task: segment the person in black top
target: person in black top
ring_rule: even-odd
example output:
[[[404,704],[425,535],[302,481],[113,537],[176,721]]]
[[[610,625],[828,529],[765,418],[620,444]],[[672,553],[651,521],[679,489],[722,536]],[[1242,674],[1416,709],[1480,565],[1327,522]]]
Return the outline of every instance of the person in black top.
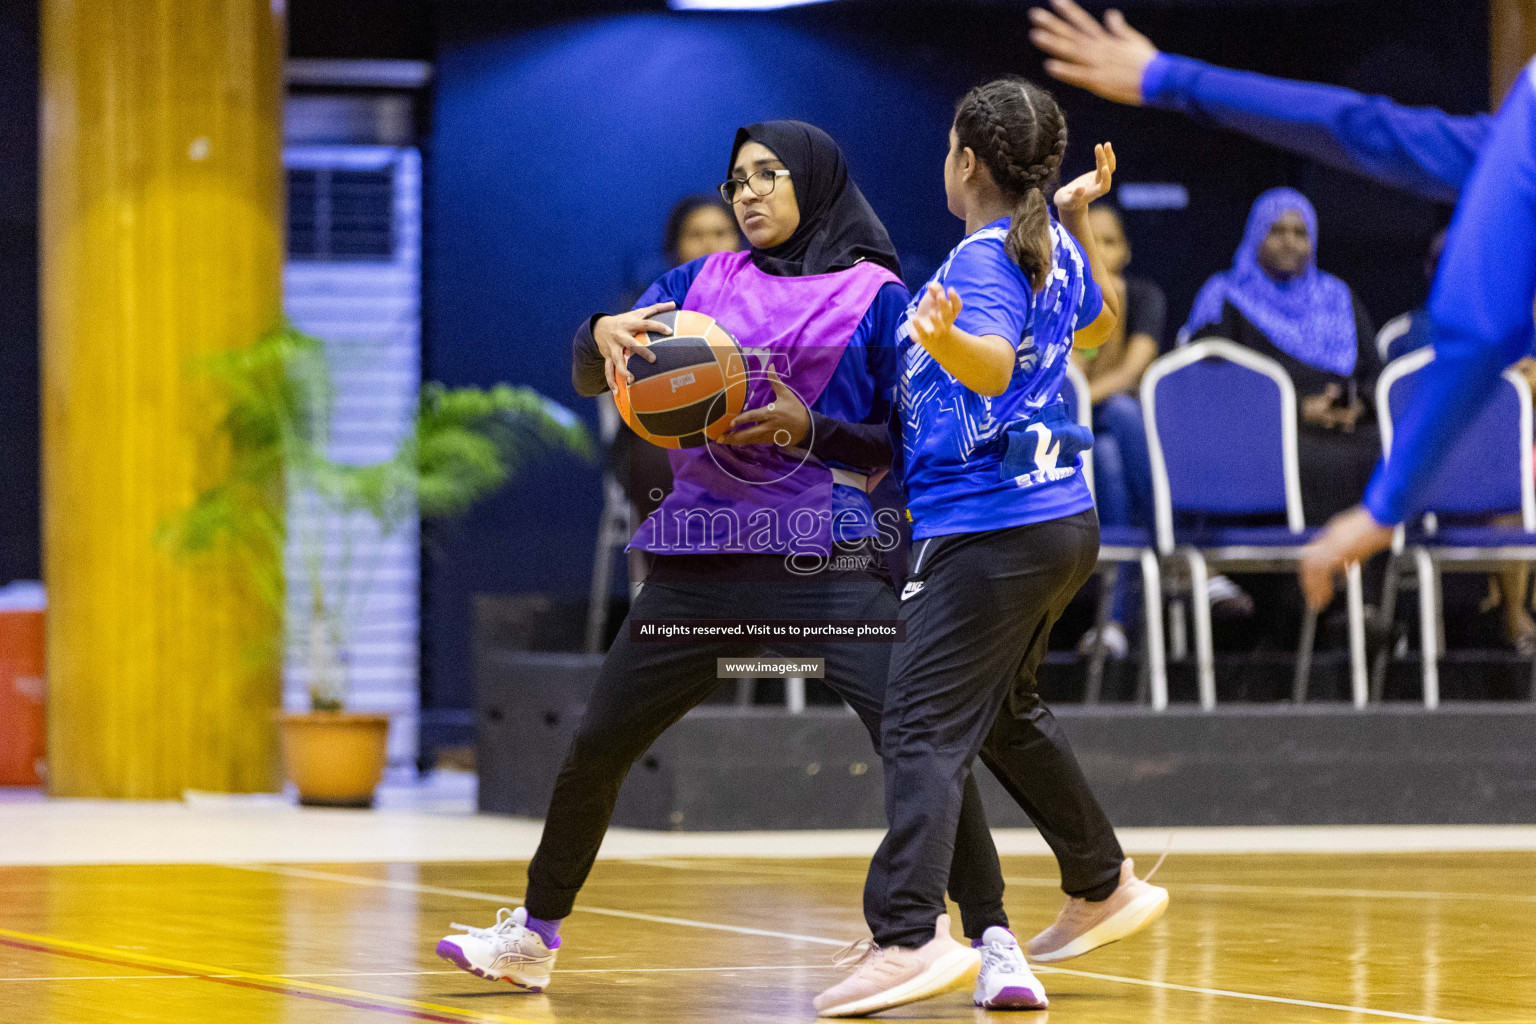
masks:
[[[1094,354],[1074,353],[1074,360],[1089,381],[1093,405],[1097,408],[1117,394],[1135,397],[1141,376],[1151,361],[1168,350],[1165,338],[1167,303],[1162,289],[1152,280],[1124,273],[1132,260],[1132,251],[1118,210],[1106,200],[1094,204],[1090,210],[1090,220],[1099,249],[1111,274],[1110,284],[1124,293],[1124,315],[1118,328]]]
[[[1142,373],[1165,348],[1166,299],[1160,287],[1152,281],[1124,274],[1132,254],[1117,210],[1103,200],[1090,209],[1090,223],[1110,277],[1103,287],[1120,291],[1124,315],[1102,347],[1092,352],[1074,351],[1072,358],[1089,382],[1095,438],[1093,467],[1096,503],[1101,523],[1108,526],[1153,526],[1151,468],[1138,392]],[[1139,568],[1125,565],[1117,575],[1113,603],[1103,641],[1110,656],[1119,660],[1129,653],[1126,629],[1136,617]],[[1097,642],[1097,628],[1086,632],[1078,649],[1087,654]]]
[[[1211,277],[1197,296],[1185,330],[1190,339],[1225,337],[1275,360],[1288,372],[1296,388],[1300,426],[1298,438],[1303,506],[1307,524],[1316,525],[1353,506],[1368,483],[1381,449],[1373,407],[1374,387],[1381,369],[1369,316],[1345,282],[1316,268],[1317,217],[1311,203],[1295,189],[1277,188],[1257,198],[1231,269]]]

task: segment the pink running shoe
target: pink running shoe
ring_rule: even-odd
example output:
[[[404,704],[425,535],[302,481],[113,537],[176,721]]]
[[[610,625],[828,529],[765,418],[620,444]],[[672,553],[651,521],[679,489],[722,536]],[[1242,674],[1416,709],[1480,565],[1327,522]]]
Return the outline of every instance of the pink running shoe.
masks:
[[[1169,901],[1168,891],[1136,877],[1132,859],[1126,858],[1122,864],[1119,884],[1111,896],[1099,903],[1069,896],[1055,922],[1030,940],[1027,947],[1028,960],[1032,963],[1048,964],[1072,959],[1134,934],[1150,925],[1162,915]]]
[[[816,997],[813,1005],[820,1017],[862,1016],[938,995],[966,985],[977,976],[982,958],[978,951],[955,940],[950,934],[950,917],[945,913],[937,918],[934,938],[920,948],[878,947],[867,939],[848,947],[844,954],[863,953],[851,961],[855,969],[852,974]]]

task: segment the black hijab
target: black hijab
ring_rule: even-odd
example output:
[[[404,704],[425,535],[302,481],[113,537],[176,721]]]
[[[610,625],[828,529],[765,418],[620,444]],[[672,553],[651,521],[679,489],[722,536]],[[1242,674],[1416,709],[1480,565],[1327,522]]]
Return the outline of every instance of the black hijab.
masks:
[[[781,120],[753,124],[738,130],[728,166],[734,166],[739,149],[748,141],[756,141],[773,152],[790,172],[800,213],[800,223],[789,239],[773,248],[751,250],[751,259],[760,270],[778,276],[807,276],[847,269],[863,259],[881,265],[900,276],[900,264],[888,233],[849,174],[840,148],[824,131],[803,121]]]

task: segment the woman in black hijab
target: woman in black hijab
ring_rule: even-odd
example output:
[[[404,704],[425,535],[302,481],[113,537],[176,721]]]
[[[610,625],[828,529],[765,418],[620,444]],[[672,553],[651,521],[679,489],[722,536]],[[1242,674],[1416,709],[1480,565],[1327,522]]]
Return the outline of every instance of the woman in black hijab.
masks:
[[[559,921],[569,914],[598,852],[625,774],[666,728],[717,690],[717,658],[753,658],[769,650],[778,656],[825,658],[825,682],[854,708],[878,749],[890,647],[880,643],[768,643],[747,637],[657,641],[632,637],[631,626],[650,620],[895,620],[900,607],[881,555],[899,533],[894,517],[877,521],[867,491],[890,464],[889,411],[896,374],[895,328],[909,298],[889,236],[852,180],[837,145],[821,130],[800,122],[777,121],[741,128],[733,145],[728,179],[719,188],[752,248],[750,253],[717,253],[676,268],[652,285],[631,313],[593,316],[578,330],[573,349],[573,383],[582,395],[595,396],[627,370],[631,355],[649,358],[635,335],[668,328],[649,318],[677,306],[707,312],[735,334],[747,356],[749,404],[720,444],[668,450],[675,486],[630,544],[654,554],[654,565],[602,666],[555,787],[522,908],[501,914],[498,924],[441,940],[438,955],[479,976],[539,991],[548,984],[557,948]],[[1001,872],[975,784],[967,779],[949,887],[969,936],[1006,923]],[[709,522],[702,535],[691,519],[701,515]],[[818,524],[814,535],[796,527],[807,520]]]
[[[767,150],[788,170],[798,208],[799,222],[788,238],[762,249],[748,231],[749,241],[753,241],[752,263],[768,274],[788,277],[814,275],[847,269],[865,260],[884,267],[900,278],[900,265],[888,233],[849,174],[840,148],[823,130],[801,121],[770,121],[739,128],[732,151],[733,169],[745,144],[755,143]]]

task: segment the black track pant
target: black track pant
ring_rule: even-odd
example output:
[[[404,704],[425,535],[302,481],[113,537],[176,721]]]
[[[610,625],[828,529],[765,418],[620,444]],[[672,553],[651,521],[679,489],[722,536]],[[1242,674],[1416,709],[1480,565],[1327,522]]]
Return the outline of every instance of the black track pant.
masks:
[[[984,533],[945,536],[913,543],[913,568],[900,609],[907,636],[894,650],[884,718],[882,747],[889,831],[871,865],[865,892],[865,915],[878,945],[918,946],[932,938],[936,917],[944,911],[944,894],[972,762],[977,753],[1030,817],[1058,858],[1065,892],[1093,899],[1107,898],[1116,885],[1123,856],[1111,826],[1094,797],[1058,723],[1036,695],[1036,672],[1044,657],[1051,628],[1095,567],[1099,529],[1094,511],[1057,520]]]
[[[591,698],[556,783],[539,847],[530,865],[526,904],[530,916],[551,920],[566,917],[588,875],[606,831],[622,783],[631,766],[667,728],[713,693],[718,684],[716,658],[760,656],[762,646],[738,641],[632,642],[627,619],[606,657]],[[814,579],[790,582],[658,582],[645,584],[629,615],[636,619],[897,619],[897,599],[888,581],[872,576],[867,579]],[[989,925],[1006,925],[1001,870],[975,785],[967,770],[956,786],[957,804],[949,838],[953,864],[940,884],[940,900],[946,887],[960,908],[966,935],[978,938]],[[776,642],[773,653],[790,657],[825,657],[826,682],[855,710],[878,747],[891,644],[834,642],[791,646]]]

